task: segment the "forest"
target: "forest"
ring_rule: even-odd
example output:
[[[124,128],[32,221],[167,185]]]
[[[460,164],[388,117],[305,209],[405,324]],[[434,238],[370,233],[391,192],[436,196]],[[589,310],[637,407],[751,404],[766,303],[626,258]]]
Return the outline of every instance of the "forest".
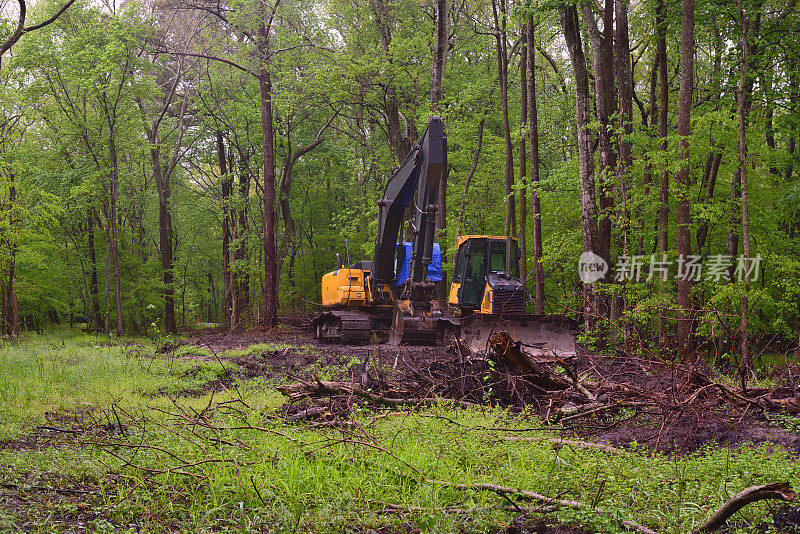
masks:
[[[430,115],[441,115],[447,129],[448,167],[437,228],[446,261],[456,234],[519,235],[521,269],[536,313],[568,313],[584,321],[598,341],[639,343],[687,353],[698,347],[731,365],[752,360],[750,344],[782,353],[797,346],[800,321],[798,174],[798,17],[794,2],[773,5],[763,1],[668,3],[433,2],[225,3],[155,2],[92,5],[79,2],[5,5],[1,144],[2,202],[2,329],[8,336],[50,324],[85,323],[88,330],[120,334],[171,333],[202,322],[245,328],[276,325],[278,316],[317,309],[320,276],[333,267],[336,253],[371,259],[378,199],[388,176],[410,149]],[[593,252],[611,268],[606,277],[587,285],[579,280],[578,259],[582,252]]]
[[[574,533],[799,532],[800,513],[791,484],[800,485],[800,20],[797,0],[322,0],[0,0],[0,530],[12,532],[433,532]],[[326,344],[312,335],[312,321],[324,302],[321,278],[339,266],[373,259],[386,181],[418,146],[431,117],[440,117],[446,136],[446,163],[433,210],[445,274],[438,299],[454,276],[459,235],[516,239],[525,313],[575,325],[570,354],[548,353],[498,330],[480,351],[455,336],[435,346]]]

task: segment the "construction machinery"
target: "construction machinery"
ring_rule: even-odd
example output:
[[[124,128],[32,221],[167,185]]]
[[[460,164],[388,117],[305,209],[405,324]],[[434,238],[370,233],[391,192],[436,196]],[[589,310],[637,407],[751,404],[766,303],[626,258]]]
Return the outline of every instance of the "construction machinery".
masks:
[[[455,269],[447,300],[450,317],[445,317],[435,297],[435,282],[442,279],[441,253],[433,239],[439,185],[446,169],[446,141],[443,122],[437,117],[431,117],[424,134],[389,180],[379,202],[378,227],[373,260],[350,264],[348,254],[346,267],[337,260],[337,269],[322,276],[322,312],[313,320],[314,336],[323,341],[361,343],[388,338],[395,343],[434,344],[442,331],[457,333],[473,352],[485,350],[493,333],[503,331],[522,344],[530,354],[574,354],[575,323],[566,317],[525,315],[527,295],[518,270],[520,254],[516,239],[507,236],[469,235],[456,237]],[[409,242],[397,243],[408,206],[412,213]]]
[[[525,314],[527,294],[519,273],[520,255],[517,238],[506,236],[476,235],[466,235],[456,237],[454,271],[448,295],[448,308],[451,316],[458,318],[459,336],[474,353],[485,350],[493,333],[506,332],[515,340],[523,345],[528,353],[536,356],[557,354],[563,357],[574,353],[574,338],[577,328],[576,322],[566,317],[557,315],[542,316]]]
[[[447,303],[451,314],[457,317],[468,316],[476,314],[512,316],[524,314],[526,301],[526,293],[519,274],[519,264],[520,254],[516,238],[509,238],[501,236],[473,235],[457,236],[455,246],[455,266]]]
[[[314,334],[319,340],[362,343],[389,333],[395,343],[435,343],[439,319],[443,317],[434,294],[436,274],[429,269],[433,263],[436,268],[436,247],[433,242],[439,185],[446,167],[446,140],[443,123],[439,117],[431,117],[424,133],[388,181],[383,196],[379,201],[378,227],[373,260],[342,266],[322,277],[322,304],[324,309],[313,321]],[[410,242],[397,245],[406,210],[411,205]],[[441,255],[438,255],[438,279],[441,280]]]

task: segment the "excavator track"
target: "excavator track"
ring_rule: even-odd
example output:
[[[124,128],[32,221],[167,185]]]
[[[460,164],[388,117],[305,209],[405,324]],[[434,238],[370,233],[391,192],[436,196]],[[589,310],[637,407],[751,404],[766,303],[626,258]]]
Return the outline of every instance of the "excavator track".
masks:
[[[365,344],[370,342],[374,335],[379,338],[385,338],[389,329],[389,319],[379,314],[355,310],[328,310],[320,313],[312,322],[314,337],[323,342],[350,344]]]

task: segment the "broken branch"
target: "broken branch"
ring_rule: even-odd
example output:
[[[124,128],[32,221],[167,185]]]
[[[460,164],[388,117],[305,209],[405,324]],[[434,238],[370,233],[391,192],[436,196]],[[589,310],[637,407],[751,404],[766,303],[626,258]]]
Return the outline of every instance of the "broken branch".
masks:
[[[354,395],[376,403],[388,406],[408,406],[448,404],[472,408],[484,408],[484,406],[466,401],[446,398],[392,398],[373,393],[347,382],[334,382],[317,380],[316,384],[298,379],[297,383],[277,387],[278,391],[292,399],[307,397],[316,397],[330,395]]]
[[[697,533],[714,531],[720,527],[735,513],[748,504],[762,500],[773,500],[790,501],[794,500],[796,495],[788,482],[782,482],[750,487],[735,495],[723,504],[708,520],[695,530],[693,534]]]
[[[500,495],[513,495],[530,500],[541,502],[547,505],[551,504],[580,509],[588,509],[602,515],[612,515],[608,511],[588,505],[579,501],[551,498],[532,492],[525,490],[484,483],[468,484],[461,484],[453,483],[431,479],[426,479],[426,483],[438,484],[459,489],[463,489],[481,491],[492,491]],[[656,532],[646,527],[632,521],[624,520],[620,522],[625,528],[646,534],[657,534]]]

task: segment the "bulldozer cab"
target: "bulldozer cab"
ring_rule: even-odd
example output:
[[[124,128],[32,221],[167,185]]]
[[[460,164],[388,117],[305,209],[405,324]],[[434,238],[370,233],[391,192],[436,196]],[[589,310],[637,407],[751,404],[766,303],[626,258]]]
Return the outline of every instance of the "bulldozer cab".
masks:
[[[457,249],[453,279],[453,286],[457,288],[454,295],[457,299],[450,299],[450,304],[455,305],[462,310],[479,308],[483,299],[486,283],[490,276],[502,274],[505,278],[519,279],[519,252],[516,240],[512,240],[512,264],[509,269],[506,265],[506,238],[501,236],[462,236],[457,239]]]

